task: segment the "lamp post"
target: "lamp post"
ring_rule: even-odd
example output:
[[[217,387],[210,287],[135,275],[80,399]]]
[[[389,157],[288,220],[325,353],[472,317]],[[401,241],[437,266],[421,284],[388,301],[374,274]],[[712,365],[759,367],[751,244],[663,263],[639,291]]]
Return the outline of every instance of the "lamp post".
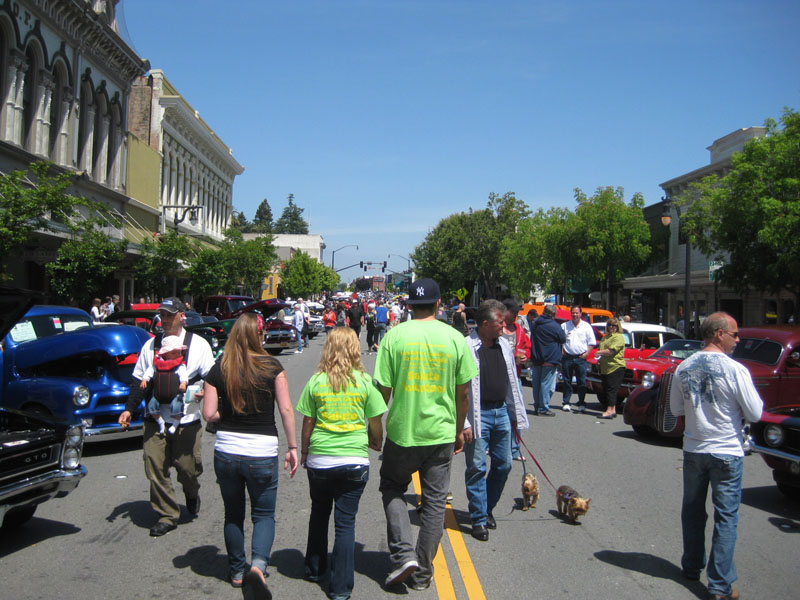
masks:
[[[685,269],[684,292],[684,334],[687,339],[693,337],[693,321],[691,320],[690,299],[690,277],[691,255],[691,246],[689,234],[686,231],[685,240]],[[664,226],[669,226],[672,220],[670,213],[670,209],[674,207],[676,211],[678,219],[678,243],[680,243],[680,229],[682,225],[681,218],[681,206],[675,203],[670,196],[662,197],[664,205],[661,221]]]
[[[411,272],[410,261],[410,259],[404,256],[395,254],[389,254],[387,258],[389,258],[393,256],[395,256],[405,260],[408,262],[408,269],[409,273]]]
[[[346,248],[350,247],[354,247],[358,250],[359,249],[358,245],[354,245],[352,244],[350,245],[346,245],[336,249],[332,251],[331,256],[331,270],[335,270],[334,266],[335,264],[335,253],[340,250]]]
[[[204,207],[196,205],[163,205],[161,210],[169,208],[174,210],[173,228],[177,236],[180,223],[184,221],[189,214],[189,221],[193,227],[198,223],[197,211]],[[172,296],[175,297],[177,292],[177,272],[179,267],[178,258],[176,257],[173,275]],[[179,216],[180,209],[182,211]],[[162,222],[165,228],[165,223]]]

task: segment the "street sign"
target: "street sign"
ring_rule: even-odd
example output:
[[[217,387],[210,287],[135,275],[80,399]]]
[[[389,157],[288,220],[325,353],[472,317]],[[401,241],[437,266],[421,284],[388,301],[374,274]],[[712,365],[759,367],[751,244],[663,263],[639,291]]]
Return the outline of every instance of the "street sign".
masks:
[[[713,261],[709,261],[709,281],[715,281],[716,275],[715,277],[715,272],[724,266],[724,261],[717,261],[711,260]]]

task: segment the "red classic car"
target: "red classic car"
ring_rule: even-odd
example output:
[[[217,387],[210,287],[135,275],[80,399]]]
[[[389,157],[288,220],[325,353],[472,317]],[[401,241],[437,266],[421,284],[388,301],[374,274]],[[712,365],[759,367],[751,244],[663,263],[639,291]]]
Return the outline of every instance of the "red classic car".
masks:
[[[749,369],[764,404],[765,410],[796,404],[800,395],[800,327],[784,325],[739,328],[740,340],[732,356]],[[644,435],[656,433],[674,438],[683,434],[683,419],[672,414],[669,408],[669,386],[678,361],[673,361],[671,365],[667,364],[660,370],[654,369],[651,375],[643,375],[643,384],[635,389],[626,403],[624,413],[625,423],[632,425],[637,433]]]
[[[772,408],[764,411],[761,421],[750,426],[750,443],[752,450],[761,454],[765,462],[773,471],[773,477],[779,490],[788,497],[795,499],[800,499],[800,403]],[[800,360],[799,356],[795,361]]]

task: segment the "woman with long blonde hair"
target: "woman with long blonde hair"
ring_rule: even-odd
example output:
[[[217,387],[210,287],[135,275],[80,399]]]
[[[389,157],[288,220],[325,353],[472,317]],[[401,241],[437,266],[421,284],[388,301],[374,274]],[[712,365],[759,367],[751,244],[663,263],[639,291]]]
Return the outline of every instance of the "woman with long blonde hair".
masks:
[[[284,469],[290,469],[290,477],[295,474],[298,464],[294,415],[285,371],[279,361],[266,353],[262,349],[263,326],[256,314],[246,313],[237,319],[227,340],[223,357],[215,363],[205,380],[203,415],[207,422],[218,422],[214,456],[214,467],[224,504],[225,517],[224,535],[230,570],[230,582],[235,587],[242,587],[245,576],[246,559],[244,547],[245,489],[249,493],[253,526],[251,564],[246,578],[255,598],[271,598],[265,579],[274,536],[274,516],[277,492],[279,443],[274,410],[277,404],[288,446],[284,460]]]
[[[328,525],[331,511],[334,505],[335,537],[330,568],[331,572],[328,595],[333,600],[342,600],[350,597],[354,583],[355,520],[360,499],[369,477],[368,447],[380,451],[382,440],[381,416],[387,409],[383,398],[372,382],[372,378],[364,372],[358,338],[353,328],[337,327],[332,330],[326,340],[318,368],[304,389],[296,409],[304,415],[301,442],[301,462],[307,470],[312,503],[305,559],[305,577],[317,582],[327,570],[328,544]]]

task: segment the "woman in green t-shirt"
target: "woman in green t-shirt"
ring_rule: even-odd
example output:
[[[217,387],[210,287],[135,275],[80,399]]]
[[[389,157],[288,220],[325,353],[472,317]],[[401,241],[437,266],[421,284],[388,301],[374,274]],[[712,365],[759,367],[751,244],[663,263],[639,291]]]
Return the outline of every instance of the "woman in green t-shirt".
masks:
[[[611,419],[616,417],[617,395],[625,374],[625,361],[624,354],[625,342],[622,334],[619,319],[613,318],[606,322],[606,333],[599,345],[595,355],[598,360],[598,364],[602,380],[602,395],[599,399],[604,406],[605,412],[599,418]]]
[[[369,476],[368,448],[380,451],[382,443],[381,415],[387,410],[382,396],[364,371],[358,338],[353,328],[337,327],[327,336],[318,370],[308,382],[297,405],[297,410],[304,415],[301,442],[301,463],[307,470],[312,503],[305,559],[305,578],[317,582],[326,571],[328,551],[328,527],[331,510],[334,503],[335,537],[330,567],[329,599],[342,600],[350,597],[354,583],[355,520],[360,499]]]

